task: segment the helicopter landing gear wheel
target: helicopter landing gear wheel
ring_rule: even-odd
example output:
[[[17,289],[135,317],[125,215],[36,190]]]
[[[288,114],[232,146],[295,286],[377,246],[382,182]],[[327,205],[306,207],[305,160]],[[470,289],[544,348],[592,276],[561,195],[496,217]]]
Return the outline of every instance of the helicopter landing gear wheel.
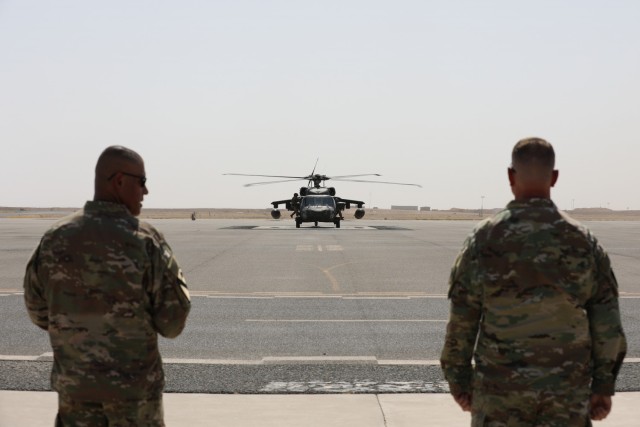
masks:
[[[318,225],[318,221],[315,221],[315,227],[319,226]]]
[[[340,221],[338,220],[339,221],[335,221],[335,224],[336,228],[340,228]]]
[[[301,221],[298,219],[296,219],[296,228],[300,228]]]

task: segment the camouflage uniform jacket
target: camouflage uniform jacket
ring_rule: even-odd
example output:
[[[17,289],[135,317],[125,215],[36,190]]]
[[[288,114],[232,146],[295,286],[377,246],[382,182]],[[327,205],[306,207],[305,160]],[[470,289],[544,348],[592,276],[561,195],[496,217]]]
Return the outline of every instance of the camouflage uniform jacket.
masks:
[[[90,201],[78,212],[63,219],[46,232],[27,265],[24,283],[24,295],[28,313],[35,324],[49,333],[54,355],[52,386],[61,396],[78,401],[104,401],[153,399],[161,396],[164,385],[164,375],[158,345],[158,333],[166,337],[176,337],[183,330],[190,307],[189,296],[182,272],[163,236],[152,226],[133,217],[123,205]]]
[[[513,201],[497,215],[480,223],[466,241],[452,268],[449,295],[451,306],[441,364],[452,393],[478,391],[540,390],[571,386],[590,389],[595,393],[610,395],[614,393],[615,380],[626,351],[626,342],[620,319],[617,284],[607,255],[590,231],[558,210],[550,199],[532,199],[527,201]],[[471,364],[472,356],[475,362],[475,370]]]

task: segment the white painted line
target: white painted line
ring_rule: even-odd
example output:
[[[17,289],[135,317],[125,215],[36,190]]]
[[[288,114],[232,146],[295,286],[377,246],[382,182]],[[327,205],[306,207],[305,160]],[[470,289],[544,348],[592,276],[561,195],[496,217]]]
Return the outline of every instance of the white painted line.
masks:
[[[193,297],[203,297],[211,299],[249,299],[268,300],[272,300],[276,297],[270,296],[222,296],[202,295],[190,295]]]
[[[419,319],[245,319],[246,322],[276,323],[386,323],[445,323],[449,321],[445,320]]]
[[[1,290],[0,288],[0,293],[7,294],[15,294],[19,293],[23,294],[23,292],[21,289],[15,288],[2,288]]]
[[[393,365],[397,366],[408,365],[439,366],[440,362],[437,360],[412,360],[378,359],[374,356],[269,356],[258,359],[202,359],[180,358],[163,358],[163,362],[167,364],[190,364],[213,365],[253,365],[276,364],[313,363],[334,363],[375,364],[388,366]],[[51,357],[53,353],[45,353],[39,356],[29,355],[0,355],[0,361],[37,361],[43,357]],[[623,363],[640,363],[640,358],[626,358]]]
[[[53,358],[53,352],[48,352],[40,355],[0,355],[0,360],[11,361],[36,361],[42,358]]]
[[[348,300],[408,300],[414,297],[405,296],[391,297],[367,297],[361,296],[363,297],[343,297],[343,299]]]
[[[277,295],[273,298],[278,299],[297,299],[295,298],[303,299],[307,299],[311,298],[318,299],[342,299],[342,296],[338,295],[307,295],[309,296],[301,295]]]
[[[296,247],[296,251],[313,251],[314,249],[313,245],[297,245]]]
[[[176,364],[192,364],[215,365],[262,365],[264,361],[260,360],[249,360],[227,359],[192,359],[170,358],[163,358],[163,363]]]
[[[415,292],[368,292],[346,293],[299,292],[254,292],[238,293],[218,291],[198,291],[190,290],[191,296],[196,296],[212,298],[231,299],[236,298],[240,299],[245,298],[331,298],[358,299],[443,299],[448,297],[443,294],[431,294]]]
[[[436,360],[378,360],[378,365],[421,365],[436,366],[440,366],[440,361]]]
[[[265,364],[278,364],[285,363],[289,364],[298,363],[340,363],[373,364],[377,363],[376,357],[372,356],[307,356],[295,357],[288,356],[290,357],[264,357],[263,360]]]
[[[323,250],[321,245],[317,245],[317,247],[318,251],[322,252]]]
[[[340,245],[326,245],[325,248],[328,251],[342,251],[344,250],[342,246]]]
[[[9,361],[35,361],[37,360],[39,356],[33,356],[13,355],[0,355],[0,360]]]

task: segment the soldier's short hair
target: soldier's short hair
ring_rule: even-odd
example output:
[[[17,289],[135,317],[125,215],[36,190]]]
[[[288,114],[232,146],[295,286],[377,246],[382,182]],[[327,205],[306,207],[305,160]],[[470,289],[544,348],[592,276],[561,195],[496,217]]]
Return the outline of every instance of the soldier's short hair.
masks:
[[[140,155],[134,151],[126,147],[118,145],[114,145],[106,148],[101,154],[98,159],[96,166],[96,172],[103,167],[107,163],[115,161],[125,161],[133,163],[138,164],[142,163],[142,159]]]
[[[519,166],[536,167],[548,170],[553,170],[555,166],[555,153],[551,144],[545,140],[540,138],[533,137],[523,139],[517,142],[512,151],[512,167],[517,168]]]

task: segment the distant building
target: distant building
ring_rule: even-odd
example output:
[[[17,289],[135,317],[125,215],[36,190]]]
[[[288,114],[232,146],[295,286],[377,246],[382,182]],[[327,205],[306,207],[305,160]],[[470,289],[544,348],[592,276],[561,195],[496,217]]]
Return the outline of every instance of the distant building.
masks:
[[[431,207],[427,206],[423,206],[418,209],[421,211],[431,211]]]
[[[417,211],[419,210],[418,206],[408,206],[396,205],[392,205],[391,208],[393,210],[402,210],[413,211]]]

